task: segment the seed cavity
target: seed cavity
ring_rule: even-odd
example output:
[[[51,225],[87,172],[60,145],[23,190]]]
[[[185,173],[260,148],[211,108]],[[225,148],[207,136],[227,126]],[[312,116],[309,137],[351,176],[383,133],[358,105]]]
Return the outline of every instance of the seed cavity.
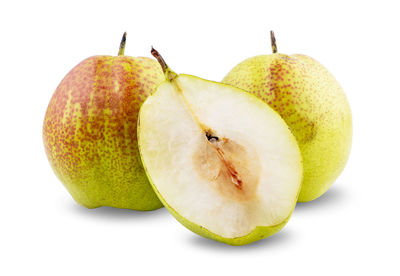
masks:
[[[219,136],[213,130],[207,130],[205,133],[206,138],[203,143],[194,154],[193,159],[196,170],[202,178],[206,179],[214,189],[226,197],[240,201],[247,201],[255,196],[260,172],[260,166],[257,154],[253,151],[228,138]]]

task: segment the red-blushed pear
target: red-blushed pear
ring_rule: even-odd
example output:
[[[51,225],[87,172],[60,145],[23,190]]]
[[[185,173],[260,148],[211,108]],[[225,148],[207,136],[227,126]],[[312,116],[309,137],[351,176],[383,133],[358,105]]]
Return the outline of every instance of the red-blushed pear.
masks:
[[[124,33],[119,50],[118,56],[95,56],[85,59],[70,71],[58,86],[48,106],[43,125],[43,138],[47,157],[55,173],[76,201],[83,206],[90,208],[105,206],[138,210],[154,210],[162,206],[148,181],[141,162],[137,144],[137,120],[140,107],[145,100],[165,78],[160,66],[155,60],[145,57],[134,57],[124,56],[126,33]]]
[[[352,120],[350,107],[346,98],[345,94],[340,85],[327,69],[312,58],[304,55],[287,55],[278,53],[274,35],[271,31],[271,38],[273,54],[256,56],[248,59],[239,64],[231,70],[222,82],[241,88],[255,95],[271,106],[274,110],[278,112],[290,127],[298,141],[302,154],[304,166],[304,173],[302,186],[298,201],[311,201],[325,193],[344,168],[350,152],[352,136]]]

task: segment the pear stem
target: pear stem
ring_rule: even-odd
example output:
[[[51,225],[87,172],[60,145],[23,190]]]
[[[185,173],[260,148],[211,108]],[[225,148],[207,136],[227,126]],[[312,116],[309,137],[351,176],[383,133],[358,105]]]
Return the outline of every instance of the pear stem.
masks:
[[[151,52],[151,53],[157,60],[161,66],[164,73],[166,73],[167,69],[169,68],[165,61],[158,51],[152,47]]]
[[[271,29],[270,33],[271,41],[272,51],[273,53],[277,53],[278,51],[277,47],[276,42],[275,36],[273,31]]]
[[[163,58],[157,50],[155,50],[152,46],[151,53],[157,60],[161,66],[164,73],[168,81],[173,81],[178,75],[170,69]]]
[[[122,56],[124,55],[126,40],[127,33],[125,31],[124,33],[121,40],[119,49],[118,54],[118,56]]]

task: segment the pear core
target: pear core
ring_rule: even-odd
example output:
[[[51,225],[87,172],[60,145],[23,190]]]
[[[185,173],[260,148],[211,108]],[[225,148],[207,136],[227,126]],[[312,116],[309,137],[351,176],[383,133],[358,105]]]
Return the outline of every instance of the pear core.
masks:
[[[206,136],[205,143],[201,145],[193,155],[194,168],[199,175],[209,183],[210,187],[223,196],[229,199],[240,201],[248,201],[255,198],[260,174],[261,167],[258,157],[254,152],[250,153],[245,147],[228,138],[220,138],[216,136],[211,131],[207,131]]]

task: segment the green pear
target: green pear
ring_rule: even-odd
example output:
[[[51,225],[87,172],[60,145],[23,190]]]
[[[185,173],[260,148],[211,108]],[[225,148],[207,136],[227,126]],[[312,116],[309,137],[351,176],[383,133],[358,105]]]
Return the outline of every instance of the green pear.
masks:
[[[249,93],[228,85],[209,81],[188,75],[178,75],[171,71],[157,51],[153,49],[152,53],[159,61],[166,75],[166,79],[151,96],[147,98],[140,109],[138,125],[138,142],[143,164],[154,189],[162,202],[177,220],[192,231],[202,236],[232,245],[243,245],[275,234],[287,223],[296,203],[302,180],[302,169],[301,154],[295,138],[282,118],[266,104]]]
[[[290,127],[298,142],[303,157],[304,173],[302,186],[298,201],[304,202],[313,200],[325,193],[345,167],[350,152],[352,136],[352,119],[350,107],[343,90],[334,77],[320,64],[312,58],[304,55],[296,54],[291,56],[278,53],[274,35],[271,30],[271,38],[273,54],[256,56],[243,61],[231,70],[222,82],[246,90],[261,99],[279,113]]]
[[[137,120],[140,107],[145,100],[165,78],[160,66],[154,59],[143,57],[132,57],[124,56],[126,32],[122,39],[118,56],[95,56],[85,59],[70,71],[58,86],[48,106],[43,125],[43,138],[47,157],[55,173],[71,194],[75,201],[84,206],[90,208],[105,206],[138,210],[154,210],[162,206],[148,181],[141,162],[137,144]]]

